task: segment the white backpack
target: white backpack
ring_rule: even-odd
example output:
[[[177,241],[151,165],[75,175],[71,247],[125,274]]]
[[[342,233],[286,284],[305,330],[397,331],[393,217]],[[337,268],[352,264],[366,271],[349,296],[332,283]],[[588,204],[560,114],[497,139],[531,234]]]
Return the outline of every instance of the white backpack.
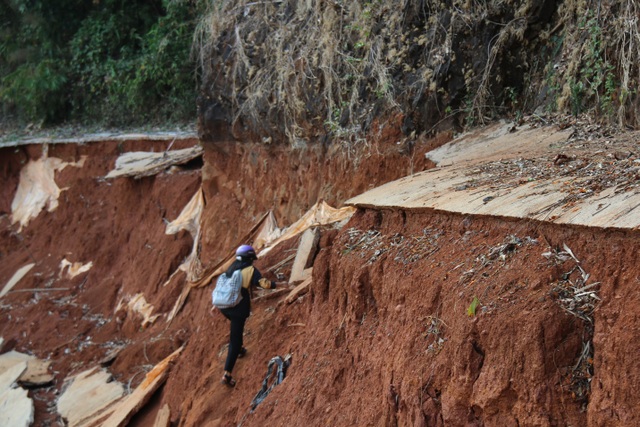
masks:
[[[238,269],[232,273],[231,277],[228,277],[226,273],[220,275],[217,280],[215,288],[212,293],[212,302],[214,306],[220,309],[228,308],[236,306],[242,299],[241,291],[242,283],[242,270]]]

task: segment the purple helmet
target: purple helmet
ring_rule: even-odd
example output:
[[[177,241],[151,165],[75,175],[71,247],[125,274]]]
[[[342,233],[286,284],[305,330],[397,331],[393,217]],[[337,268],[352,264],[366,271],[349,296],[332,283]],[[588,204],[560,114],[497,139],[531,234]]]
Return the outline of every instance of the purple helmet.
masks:
[[[236,257],[248,258],[249,259],[256,260],[257,256],[255,251],[253,247],[249,245],[241,245],[236,251]]]

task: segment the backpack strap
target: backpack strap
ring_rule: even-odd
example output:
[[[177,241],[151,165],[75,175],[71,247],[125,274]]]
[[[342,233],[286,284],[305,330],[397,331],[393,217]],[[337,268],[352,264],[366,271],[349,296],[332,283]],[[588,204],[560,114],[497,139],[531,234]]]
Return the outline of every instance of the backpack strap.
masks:
[[[241,273],[242,273],[242,287],[246,289],[249,289],[251,284],[251,280],[254,272],[254,268],[253,266],[249,266],[249,267],[244,268]]]

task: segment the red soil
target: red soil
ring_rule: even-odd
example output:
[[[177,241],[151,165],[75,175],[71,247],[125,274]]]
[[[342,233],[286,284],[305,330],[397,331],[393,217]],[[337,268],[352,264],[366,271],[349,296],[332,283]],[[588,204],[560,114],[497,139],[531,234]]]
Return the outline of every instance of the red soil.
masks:
[[[36,406],[36,425],[53,425],[57,419],[54,403],[68,375],[96,365],[113,346],[125,345],[109,369],[116,379],[133,388],[142,381],[144,372],[180,346],[186,343],[165,384],[130,425],[152,425],[159,406],[169,403],[173,425],[401,425],[637,425],[639,361],[632,355],[638,341],[637,291],[640,278],[636,231],[599,230],[433,212],[359,211],[341,231],[322,229],[321,248],[315,259],[311,291],[289,306],[279,298],[255,301],[245,332],[245,344],[250,353],[236,365],[237,388],[230,390],[220,384],[229,324],[224,317],[210,310],[210,287],[192,290],[182,312],[168,325],[163,316],[146,329],[140,326],[140,317],[115,308],[122,298],[142,292],[158,314],[169,312],[185,284],[182,276],[162,286],[190,251],[192,242],[187,232],[167,237],[163,219],[174,220],[202,182],[206,199],[201,256],[204,266],[216,265],[261,214],[272,208],[281,225],[289,225],[320,198],[338,207],[344,200],[369,188],[427,167],[424,152],[447,140],[423,141],[410,148],[389,138],[351,152],[336,146],[287,147],[237,143],[206,144],[203,171],[188,170],[137,180],[121,178],[106,182],[102,178],[111,168],[120,151],[166,150],[166,143],[139,142],[49,146],[49,155],[71,161],[88,154],[84,168],[66,168],[55,177],[59,186],[64,188],[57,211],[42,213],[19,234],[7,216],[21,164],[40,155],[38,146],[2,152],[0,166],[4,183],[0,211],[0,284],[4,284],[21,265],[36,261],[34,269],[0,303],[0,335],[5,339],[2,352],[14,349],[52,360],[56,380],[52,387],[30,390]],[[559,307],[557,285],[576,264],[572,260],[556,265],[541,255],[567,243],[594,281],[601,282],[592,326]],[[261,385],[269,358],[290,353],[294,358],[287,377],[252,414],[248,406]],[[63,258],[95,264],[89,272],[71,280],[58,277],[58,265]],[[256,264],[269,278],[276,279],[267,269],[292,253],[295,242],[285,243]],[[593,343],[593,357],[576,366],[585,343]],[[27,293],[22,290],[49,287],[69,290]],[[474,316],[467,313],[475,296],[480,301]],[[183,141],[173,147],[179,149],[196,141]]]

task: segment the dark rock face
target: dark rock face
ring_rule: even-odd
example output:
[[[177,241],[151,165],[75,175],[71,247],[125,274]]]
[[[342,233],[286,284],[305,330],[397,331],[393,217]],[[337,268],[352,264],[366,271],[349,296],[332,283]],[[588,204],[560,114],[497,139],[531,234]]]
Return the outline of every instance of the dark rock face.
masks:
[[[218,23],[210,35],[212,43],[205,53],[202,94],[198,101],[200,133],[205,141],[230,137],[272,140],[313,140],[319,137],[352,141],[369,133],[373,122],[386,122],[389,117],[399,114],[404,117],[401,130],[405,136],[460,126],[504,113],[527,94],[526,80],[534,57],[540,58],[540,31],[553,25],[559,2],[547,0],[525,0],[509,5],[499,1],[468,5],[457,1],[448,6],[432,1],[409,1],[401,8],[388,0],[361,5],[319,1],[312,5],[291,1],[241,7],[224,6],[210,18]]]
[[[198,126],[199,138],[203,140],[212,141],[229,138],[230,130],[230,123],[229,114],[221,104],[215,101],[209,96],[202,95],[197,98],[198,118]]]
[[[516,0],[508,2],[491,0],[485,2],[417,0],[403,2],[401,6],[390,0],[363,3],[334,1],[301,2],[289,0],[280,2],[250,3],[242,7],[231,1],[211,13],[206,46],[201,50],[203,83],[199,107],[201,134],[206,139],[215,138],[222,120],[233,138],[276,141],[338,140],[353,143],[369,136],[375,123],[383,124],[399,115],[405,118],[400,129],[405,137],[482,123],[497,117],[511,117],[543,107],[548,110],[578,113],[588,108],[596,114],[606,112],[612,117],[618,91],[627,93],[622,85],[634,83],[635,64],[626,70],[627,80],[620,77],[606,61],[624,61],[611,53],[617,34],[604,23],[615,16],[617,1],[607,2],[597,11],[588,5],[552,0]],[[574,54],[586,41],[589,53]],[[630,95],[624,101],[631,107],[637,97]],[[628,107],[617,112],[628,116],[632,108]]]

